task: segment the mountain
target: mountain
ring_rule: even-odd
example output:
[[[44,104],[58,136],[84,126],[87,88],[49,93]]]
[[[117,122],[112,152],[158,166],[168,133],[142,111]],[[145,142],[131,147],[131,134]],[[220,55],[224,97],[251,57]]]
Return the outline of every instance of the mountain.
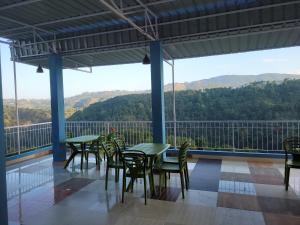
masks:
[[[255,82],[266,81],[270,81],[281,82],[286,79],[300,79],[300,75],[292,74],[266,73],[267,74],[253,75],[225,75],[191,82],[179,83],[175,83],[175,91],[188,90],[202,90],[204,89],[230,87],[235,88]],[[113,90],[115,91],[88,92],[83,93],[72,97],[65,98],[65,108],[70,109],[82,109],[96,102],[103,101],[118,96],[133,94],[147,93],[150,91],[139,91]],[[22,108],[45,109],[50,109],[50,99],[19,99],[19,107]],[[5,105],[14,107],[14,99],[4,99],[4,103]],[[172,90],[172,84],[165,85],[165,92]]]
[[[178,121],[183,120],[287,120],[300,119],[300,80],[286,80],[278,84],[275,82],[258,82],[237,88],[220,88],[201,90],[193,90],[181,91],[176,93],[176,113]],[[95,121],[104,121],[151,120],[151,98],[150,94],[119,96],[102,102],[93,104],[81,111],[75,113],[68,119],[78,121],[82,120]],[[165,106],[166,120],[172,120],[172,93],[168,91],[165,95]]]
[[[51,116],[50,111],[39,109],[19,108],[19,117],[20,125],[30,124],[46,122],[50,122],[51,120]],[[17,125],[15,107],[8,106],[4,106],[4,123],[5,127],[10,126],[15,126]]]
[[[286,79],[300,79],[300,75],[294,74],[267,73],[263,74],[255,75],[224,75],[202,80],[190,82],[180,83],[175,83],[175,90],[179,91],[184,90],[200,90],[214,88],[219,88],[228,87],[235,88],[239,87],[255,82],[266,81],[270,81],[281,82]],[[168,84],[164,87],[166,91],[171,91],[172,89],[172,84]]]
[[[129,91],[115,90],[113,91],[91,92],[85,92],[79,95],[74,96],[66,98],[65,99],[65,108],[68,109],[81,109],[86,107],[94,103],[99,101],[103,101],[114,97],[119,96],[137,93],[142,93],[146,91]],[[37,109],[50,110],[50,100],[48,99],[19,99],[18,102],[20,108]],[[4,105],[8,106],[15,107],[15,103],[14,99],[4,99]]]

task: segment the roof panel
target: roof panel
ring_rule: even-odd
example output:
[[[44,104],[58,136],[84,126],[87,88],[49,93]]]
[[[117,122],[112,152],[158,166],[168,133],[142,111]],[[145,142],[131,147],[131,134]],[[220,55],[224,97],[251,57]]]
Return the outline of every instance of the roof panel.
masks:
[[[53,0],[49,1],[41,0],[5,1],[0,2],[0,16],[9,18],[0,22],[0,36],[16,40],[15,50],[18,60],[32,64],[46,62],[47,55],[56,50],[65,57],[75,58],[84,64],[100,65],[139,62],[143,56],[143,49],[149,40],[136,30],[125,20],[111,11],[99,1],[93,0]],[[141,0],[157,16],[159,37],[168,53],[174,58],[181,58],[221,54],[299,45],[300,9],[300,1],[290,0],[272,0],[266,1],[250,0]],[[144,6],[139,4],[137,0],[128,0],[123,2],[121,12],[133,22],[145,30],[145,11]],[[35,38],[38,42],[34,42],[33,29],[39,34]],[[149,19],[154,23],[154,18],[148,10]],[[1,11],[1,7],[6,7],[11,4],[17,4],[6,9]],[[45,31],[55,31],[56,38],[52,35]],[[67,67],[75,65],[66,60]],[[152,35],[149,24],[147,32]],[[120,1],[114,1],[120,7]],[[93,58],[92,63],[86,60]]]

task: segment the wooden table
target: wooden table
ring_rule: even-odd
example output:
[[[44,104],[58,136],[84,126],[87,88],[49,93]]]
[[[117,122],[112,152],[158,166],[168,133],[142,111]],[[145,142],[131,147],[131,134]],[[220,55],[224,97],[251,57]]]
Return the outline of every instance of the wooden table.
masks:
[[[66,168],[72,160],[77,154],[81,153],[81,169],[82,171],[83,163],[83,159],[85,154],[86,144],[91,143],[98,140],[99,138],[99,136],[95,135],[83,135],[85,136],[80,136],[72,138],[69,138],[65,139],[65,143],[69,145],[72,150],[72,153],[67,162],[64,168]],[[80,144],[80,151],[76,146],[76,144]]]
[[[151,171],[150,176],[151,177],[150,188],[152,195],[156,194],[155,193],[154,181],[153,170],[153,164],[155,159],[170,148],[170,144],[165,144],[147,143],[143,143],[136,145],[129,148],[126,150],[128,151],[132,150],[133,151],[135,150],[144,152],[150,159],[150,167]]]

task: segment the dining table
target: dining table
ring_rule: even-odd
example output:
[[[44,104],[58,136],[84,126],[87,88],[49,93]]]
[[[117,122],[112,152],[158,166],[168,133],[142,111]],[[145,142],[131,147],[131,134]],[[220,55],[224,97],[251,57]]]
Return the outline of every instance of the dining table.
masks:
[[[82,135],[84,136],[79,136],[71,138],[67,138],[64,142],[71,148],[72,152],[64,167],[65,168],[67,168],[70,162],[74,159],[77,154],[81,154],[81,171],[83,167],[83,160],[85,155],[86,145],[94,142],[99,140],[99,136],[97,135]]]
[[[150,185],[150,189],[152,196],[155,195],[154,175],[153,174],[153,167],[155,160],[160,158],[164,152],[165,152],[170,148],[170,144],[150,143],[142,143],[138,144],[128,148],[126,151],[140,151],[144,152],[149,159],[150,171],[150,178],[151,180]]]

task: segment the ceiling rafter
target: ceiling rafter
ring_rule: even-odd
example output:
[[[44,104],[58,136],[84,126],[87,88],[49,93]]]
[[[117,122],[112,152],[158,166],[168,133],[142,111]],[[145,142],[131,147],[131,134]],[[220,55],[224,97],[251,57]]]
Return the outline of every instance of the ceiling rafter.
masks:
[[[23,6],[28,5],[34,3],[44,1],[42,0],[27,0],[23,1],[16,3],[11,4],[3,6],[0,6],[0,11],[1,11],[14,8]]]
[[[76,16],[72,17],[59,19],[33,24],[32,25],[36,27],[40,27],[49,25],[56,24],[60,23],[73,21],[83,19],[94,17],[107,15],[112,13],[113,12],[109,10],[109,11],[98,12],[89,14]],[[131,6],[123,8],[122,9],[124,13],[124,15],[128,15],[136,13],[139,13],[144,11],[145,10],[140,8],[142,8],[141,5],[134,5],[136,6]],[[171,2],[176,0],[158,0],[158,1],[145,4],[143,4],[147,7],[153,6],[157,5]],[[5,34],[16,31],[25,29],[27,27],[18,27],[16,28],[15,28],[4,30],[0,32],[0,35]]]

